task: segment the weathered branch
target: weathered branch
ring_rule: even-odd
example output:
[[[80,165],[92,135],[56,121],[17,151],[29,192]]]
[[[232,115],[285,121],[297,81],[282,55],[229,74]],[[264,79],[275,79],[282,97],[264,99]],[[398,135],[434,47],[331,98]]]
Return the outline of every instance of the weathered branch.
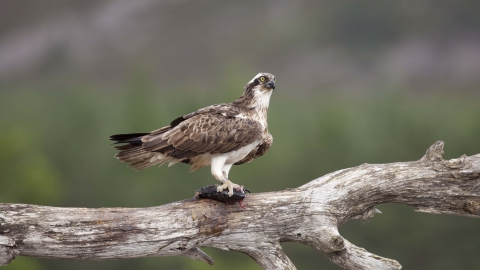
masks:
[[[283,191],[248,195],[243,203],[246,209],[207,199],[191,199],[156,207],[138,209],[122,208],[103,208],[97,209],[75,208],[64,208],[19,204],[0,204],[0,265],[8,265],[17,255],[48,258],[98,260],[154,256],[171,256],[180,255],[212,264],[214,260],[197,248],[204,246],[240,251],[249,255],[265,269],[296,269],[281,249],[280,242],[293,241],[311,245],[327,255],[331,261],[347,269],[401,269],[400,263],[370,253],[350,243],[339,234],[338,228],[351,219],[366,220],[379,211],[373,207],[379,203],[394,202],[415,206],[418,211],[480,217],[480,154],[451,160],[442,160],[443,145],[441,141],[431,146],[424,157],[417,161],[386,164],[367,164],[334,172],[312,181],[298,188]]]

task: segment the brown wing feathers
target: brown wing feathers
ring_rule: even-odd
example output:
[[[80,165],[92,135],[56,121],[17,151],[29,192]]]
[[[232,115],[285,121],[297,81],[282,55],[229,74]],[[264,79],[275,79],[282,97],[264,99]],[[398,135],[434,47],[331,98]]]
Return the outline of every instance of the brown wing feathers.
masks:
[[[157,135],[148,135],[142,138],[144,149],[157,152],[164,153],[166,147],[171,146],[178,150],[191,152],[192,156],[205,153],[223,153],[237,149],[252,143],[261,137],[261,125],[257,122],[249,119],[237,118],[228,118],[222,115],[214,114],[201,114],[193,117],[182,122],[170,131]],[[169,157],[180,158],[174,153],[169,153]]]
[[[202,114],[184,116],[182,121],[178,118],[171,122],[176,125],[167,126],[149,133],[122,134],[110,136],[110,139],[116,141],[115,143],[128,143],[124,145],[114,147],[120,151],[116,156],[120,161],[130,163],[130,166],[139,170],[174,159],[183,161],[188,164],[190,158],[206,153],[217,154],[236,150],[253,142],[261,138],[262,130],[262,126],[256,121],[244,118],[228,117],[220,114],[204,113]],[[155,159],[159,152],[169,158],[161,159]]]

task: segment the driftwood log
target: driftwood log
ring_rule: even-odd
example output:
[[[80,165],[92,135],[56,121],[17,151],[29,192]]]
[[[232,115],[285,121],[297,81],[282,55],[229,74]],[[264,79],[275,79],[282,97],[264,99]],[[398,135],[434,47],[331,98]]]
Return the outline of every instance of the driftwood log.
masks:
[[[213,260],[198,247],[206,246],[246,253],[265,269],[296,269],[282,250],[280,243],[288,241],[299,242],[312,246],[324,253],[331,261],[346,269],[400,269],[401,265],[397,261],[378,256],[352,244],[339,234],[338,228],[351,219],[366,220],[379,211],[373,207],[379,203],[393,202],[414,206],[420,212],[450,214],[472,217],[480,217],[480,154],[449,160],[442,160],[444,142],[439,141],[430,147],[419,161],[384,164],[367,164],[334,172],[314,180],[300,187],[283,191],[247,195],[243,203],[246,209],[207,199],[190,199],[156,207],[144,208],[103,208],[97,209],[52,207],[21,204],[0,204],[0,265],[7,265],[17,256],[25,256],[60,259],[100,260],[154,256],[174,256],[179,255],[213,264]]]

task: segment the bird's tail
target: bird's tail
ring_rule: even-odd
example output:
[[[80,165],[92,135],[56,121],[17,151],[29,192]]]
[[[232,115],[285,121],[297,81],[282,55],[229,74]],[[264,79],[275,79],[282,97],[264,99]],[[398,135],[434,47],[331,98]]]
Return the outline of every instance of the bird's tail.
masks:
[[[119,152],[114,156],[122,162],[129,163],[129,167],[135,168],[136,172],[158,164],[162,165],[164,163],[171,159],[160,153],[156,152],[151,152],[143,149],[141,140],[142,136],[148,135],[151,133],[133,133],[131,134],[119,134],[110,136],[110,140],[114,141],[113,145],[114,144],[123,144],[125,145],[114,146]]]

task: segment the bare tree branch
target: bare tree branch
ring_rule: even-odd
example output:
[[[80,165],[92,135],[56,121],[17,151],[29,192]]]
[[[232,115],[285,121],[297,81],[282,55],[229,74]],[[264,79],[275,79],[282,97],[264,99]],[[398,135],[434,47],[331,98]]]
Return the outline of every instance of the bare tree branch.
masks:
[[[243,252],[250,256],[265,269],[295,269],[294,265],[282,251],[280,243],[289,241],[305,243],[321,251],[333,262],[347,269],[401,269],[399,262],[372,254],[350,243],[339,234],[338,228],[350,219],[365,220],[379,212],[374,206],[381,203],[392,202],[410,205],[423,212],[451,214],[472,217],[480,217],[480,154],[449,160],[442,160],[444,142],[439,141],[430,147],[424,157],[417,161],[386,164],[367,164],[334,172],[312,181],[298,188],[282,191],[248,195],[243,203],[246,209],[206,199],[191,199],[151,208],[102,208],[98,209],[76,208],[64,208],[19,204],[0,204],[0,265],[8,265],[17,255],[48,258],[98,260],[154,256],[172,256],[179,255],[213,264],[213,260],[198,248],[204,246]]]

